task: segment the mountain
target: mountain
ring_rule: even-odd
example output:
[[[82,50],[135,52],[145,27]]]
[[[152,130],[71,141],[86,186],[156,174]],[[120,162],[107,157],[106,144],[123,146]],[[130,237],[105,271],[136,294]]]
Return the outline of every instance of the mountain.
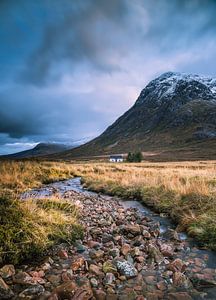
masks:
[[[150,82],[141,92],[134,105],[113,124],[106,129],[100,136],[84,145],[63,153],[64,158],[70,158],[84,156],[104,155],[114,153],[126,153],[129,151],[146,151],[151,152],[154,157],[154,153],[164,153],[169,152],[175,156],[177,152],[183,157],[186,153],[192,156],[202,158],[216,158],[216,78],[205,77],[197,75],[167,72]]]
[[[72,148],[72,146],[64,145],[66,144],[52,143],[39,143],[32,149],[31,149],[16,153],[2,156],[0,158],[9,159],[19,159],[28,158],[39,157],[55,153],[58,153]]]

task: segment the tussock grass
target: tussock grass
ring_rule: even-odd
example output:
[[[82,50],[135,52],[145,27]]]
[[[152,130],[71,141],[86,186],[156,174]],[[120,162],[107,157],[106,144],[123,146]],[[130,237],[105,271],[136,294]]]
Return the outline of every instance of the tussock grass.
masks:
[[[92,164],[78,165],[76,167],[79,172],[83,177],[83,181],[86,186],[92,190],[119,196],[125,198],[136,198],[159,212],[164,212],[170,215],[178,225],[179,229],[185,230],[191,235],[195,237],[203,245],[216,250],[216,161],[199,162],[158,163],[150,163],[146,162],[139,164],[111,164],[105,163],[100,164],[96,163]]]
[[[6,190],[10,190],[14,193],[23,191],[33,187],[37,187],[44,183],[44,184],[59,180],[63,180],[73,176],[74,174],[72,169],[69,164],[61,163],[44,162],[30,161],[4,161],[0,163],[0,189]]]
[[[54,200],[49,200],[49,205],[47,206],[38,204],[38,200],[30,200],[21,202],[7,197],[0,197],[0,255],[2,262],[18,263],[23,260],[42,254],[47,248],[59,241],[63,241],[70,242],[82,236],[82,229],[76,222],[78,212],[76,207],[65,201],[56,199]],[[67,206],[66,210],[62,209]],[[43,203],[47,203],[45,199]]]
[[[26,259],[32,258],[44,253],[44,251],[59,241],[70,242],[78,238],[82,238],[83,233],[81,226],[77,223],[78,209],[74,204],[66,200],[55,198],[43,199],[29,199],[24,201],[19,199],[21,192],[34,187],[38,187],[44,183],[66,179],[73,176],[73,172],[72,167],[63,163],[49,163],[29,162],[6,162],[0,163],[0,263],[12,263],[16,264],[21,262]]]

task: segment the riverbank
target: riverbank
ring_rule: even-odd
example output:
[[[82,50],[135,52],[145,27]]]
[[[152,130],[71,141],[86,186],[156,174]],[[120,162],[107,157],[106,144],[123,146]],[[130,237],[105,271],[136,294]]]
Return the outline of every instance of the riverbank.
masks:
[[[167,214],[178,224],[179,230],[186,231],[189,235],[194,237],[199,241],[202,246],[216,250],[216,170],[216,166],[215,162],[185,162],[183,163],[152,163],[130,164],[97,164],[75,165],[77,170],[78,175],[82,176],[84,185],[91,190],[125,198],[137,199],[159,212]]]
[[[27,192],[22,196],[26,201],[29,197],[39,199],[44,205],[48,205],[46,198],[55,194],[56,199],[69,199],[70,203],[80,207],[80,222],[84,229],[83,240],[76,239],[74,243],[58,244],[41,263],[30,263],[15,268],[11,265],[7,265],[0,269],[0,299],[6,299],[73,300],[77,299],[94,300],[150,300],[154,299],[179,300],[185,299],[190,300],[213,299],[216,291],[216,275],[215,271],[216,257],[212,258],[210,252],[200,250],[193,246],[186,240],[182,240],[176,231],[168,228],[162,232],[159,223],[135,208],[123,206],[117,198],[86,192],[80,184],[80,180],[78,178],[59,182]]]
[[[169,215],[178,225],[179,231],[186,231],[197,239],[202,246],[216,250],[216,199],[215,195],[216,187],[216,165],[215,161],[203,162],[159,163],[151,163],[145,162],[138,164],[126,164],[94,163],[88,162],[76,163],[24,161],[18,162],[1,162],[0,167],[0,205],[0,216],[3,222],[0,232],[0,256],[2,263],[10,260],[17,263],[30,256],[42,253],[51,246],[63,238],[68,240],[70,233],[67,229],[69,225],[74,226],[73,232],[80,234],[81,230],[77,225],[78,211],[75,207],[69,208],[73,215],[61,208],[67,207],[68,203],[62,204],[62,200],[58,203],[59,199],[50,198],[48,208],[35,200],[27,203],[19,201],[20,193],[31,188],[39,187],[45,183],[62,180],[76,176],[81,176],[86,187],[96,191],[119,196],[123,198],[138,199],[155,210]],[[59,232],[64,232],[63,237]],[[56,232],[52,236],[50,232]],[[4,217],[7,211],[7,218]]]
[[[20,201],[20,193],[25,191],[33,187],[39,187],[45,183],[71,178],[73,174],[69,167],[65,164],[61,164],[33,162],[11,162],[1,162],[0,167],[0,252],[0,264],[8,263],[18,264],[25,260],[29,260],[33,257],[37,257],[45,253],[49,248],[57,243],[64,241],[71,241],[78,237],[82,237],[82,229],[76,220],[79,216],[79,210],[75,205],[63,199],[60,200],[53,195],[44,203],[36,199],[30,199],[27,201]]]

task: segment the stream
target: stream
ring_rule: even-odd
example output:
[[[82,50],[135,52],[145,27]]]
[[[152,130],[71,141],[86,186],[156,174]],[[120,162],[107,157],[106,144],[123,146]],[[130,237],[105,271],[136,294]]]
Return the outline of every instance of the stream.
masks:
[[[178,238],[180,242],[183,246],[178,251],[177,257],[185,261],[186,262],[190,262],[196,260],[197,263],[194,265],[190,265],[191,272],[196,273],[196,269],[200,273],[205,277],[205,273],[211,273],[212,281],[216,282],[216,253],[210,250],[202,249],[199,248],[195,240],[187,236],[187,234],[183,232],[178,233]],[[82,186],[80,176],[72,179],[61,181],[49,184],[40,188],[25,192],[22,196],[22,200],[30,198],[44,198],[57,195],[63,195],[65,192],[72,191],[78,192],[87,196],[98,196],[98,194],[94,192],[89,191]],[[109,199],[115,199],[125,208],[132,208],[136,209],[139,213],[149,218],[151,223],[160,223],[160,240],[169,240],[169,232],[175,230],[175,224],[167,217],[156,213],[147,207],[143,205],[138,201],[134,200],[120,199],[116,197],[112,197],[107,195],[101,195],[100,193],[100,197],[105,200],[109,201]],[[202,290],[208,295],[202,299],[216,299],[216,285],[212,284],[208,285],[202,285]],[[206,276],[207,280],[208,283],[208,278]]]

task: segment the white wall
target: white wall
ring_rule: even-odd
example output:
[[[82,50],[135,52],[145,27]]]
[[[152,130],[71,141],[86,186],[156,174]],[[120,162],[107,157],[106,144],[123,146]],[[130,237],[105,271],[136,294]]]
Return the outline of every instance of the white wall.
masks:
[[[123,162],[123,159],[109,159],[110,162]]]

